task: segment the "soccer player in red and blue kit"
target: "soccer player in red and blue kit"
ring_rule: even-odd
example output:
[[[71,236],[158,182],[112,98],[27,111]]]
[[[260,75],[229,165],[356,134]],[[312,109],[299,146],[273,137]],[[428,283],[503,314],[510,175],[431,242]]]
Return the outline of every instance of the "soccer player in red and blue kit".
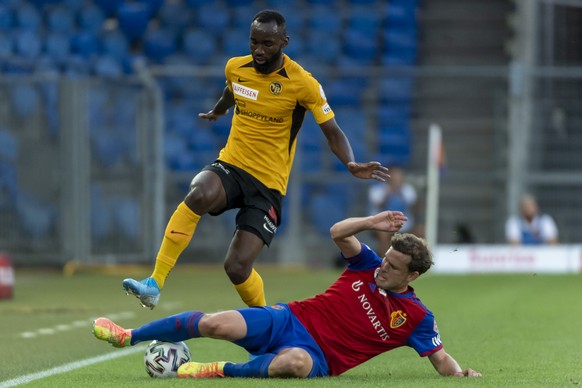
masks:
[[[464,369],[444,350],[433,314],[422,304],[409,284],[430,268],[432,260],[425,241],[411,234],[397,234],[392,237],[391,245],[383,259],[354,236],[367,229],[396,233],[407,219],[403,213],[394,211],[385,211],[373,216],[348,218],[335,224],[330,230],[331,235],[349,266],[325,292],[304,300],[264,307],[254,307],[209,314],[198,311],[186,312],[155,321],[135,329],[124,329],[106,318],[98,318],[93,325],[93,335],[118,347],[129,346],[145,341],[157,340],[175,342],[198,337],[206,337],[227,340],[245,348],[254,357],[245,363],[220,362],[205,363],[187,362],[178,368],[178,377],[202,378],[217,377],[315,377],[339,375],[377,355],[401,346],[410,346],[421,356],[427,356],[440,375],[478,377],[480,373],[470,369]]]

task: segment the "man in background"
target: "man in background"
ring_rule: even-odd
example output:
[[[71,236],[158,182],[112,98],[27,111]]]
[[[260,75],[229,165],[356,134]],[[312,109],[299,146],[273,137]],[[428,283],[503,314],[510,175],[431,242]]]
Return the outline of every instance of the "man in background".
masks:
[[[506,223],[505,231],[507,242],[514,245],[558,244],[558,229],[554,220],[550,215],[540,212],[536,198],[529,194],[525,194],[520,201],[520,215],[514,215],[510,216]]]

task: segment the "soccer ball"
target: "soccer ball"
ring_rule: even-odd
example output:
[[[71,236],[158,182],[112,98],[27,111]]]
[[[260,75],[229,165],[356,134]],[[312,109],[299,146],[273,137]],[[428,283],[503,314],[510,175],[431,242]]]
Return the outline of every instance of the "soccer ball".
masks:
[[[169,342],[164,342],[155,340],[148,345],[144,354],[144,360],[146,371],[151,378],[160,378],[177,377],[177,371],[180,365],[191,360],[191,355],[190,350],[184,342],[179,342],[175,343]]]

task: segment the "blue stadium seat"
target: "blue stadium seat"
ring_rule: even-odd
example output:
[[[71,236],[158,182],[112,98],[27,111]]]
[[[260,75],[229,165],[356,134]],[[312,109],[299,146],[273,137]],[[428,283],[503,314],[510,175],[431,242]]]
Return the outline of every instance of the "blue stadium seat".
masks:
[[[408,28],[416,28],[416,13],[418,5],[418,0],[392,0],[386,4],[385,18],[387,26],[390,28],[397,26],[402,26]]]
[[[83,6],[86,2],[86,0],[59,0],[60,4],[65,8],[70,11],[71,11],[76,14]]]
[[[230,27],[234,29],[242,30],[244,31],[244,35],[247,41],[249,36],[249,31],[252,20],[255,15],[259,10],[255,7],[251,6],[240,7],[231,8]]]
[[[219,149],[217,140],[211,130],[204,128],[206,127],[199,126],[191,131],[188,137],[189,139],[189,148],[191,152],[198,153],[216,153]]]
[[[255,0],[225,0],[226,5],[229,7],[234,7],[239,8],[246,7],[250,7],[253,5],[254,1]]]
[[[94,183],[91,187],[90,214],[91,235],[93,238],[102,239],[107,237],[111,232],[113,224],[113,216],[107,201],[103,197],[102,191],[101,187]]]
[[[99,34],[102,31],[106,18],[104,11],[102,9],[91,3],[87,3],[79,10],[77,15],[79,27],[80,27],[82,31],[85,31],[95,35]]]
[[[62,63],[66,60],[70,53],[70,38],[66,34],[58,32],[51,32],[45,36],[44,49],[45,53],[52,58],[58,63]]]
[[[8,34],[0,32],[0,60],[4,60],[12,56],[13,52],[13,45],[12,40],[8,35]]]
[[[19,193],[17,174],[17,168],[15,163],[8,163],[1,160],[0,161],[0,210],[13,210],[16,204]],[[3,192],[6,195],[1,195]]]
[[[377,12],[370,11],[369,7],[363,7],[355,7],[349,14],[347,22],[348,28],[359,31],[364,34],[370,37],[377,35],[379,29],[382,21],[382,15]]]
[[[378,154],[377,158],[385,165],[397,165],[406,166],[410,160],[412,145],[412,135],[409,126],[405,125],[406,126],[398,126],[384,127],[380,128],[378,135]]]
[[[25,3],[15,9],[16,22],[15,25],[19,29],[27,31],[38,32],[42,24],[42,21],[40,13],[37,9],[29,4]]]
[[[337,115],[337,107],[345,106],[350,107],[357,107],[361,105],[362,96],[361,88],[346,80],[333,80],[335,81],[328,82],[324,88],[325,93],[330,105]]]
[[[401,76],[385,77],[380,80],[379,85],[379,94],[378,98],[381,103],[408,103],[411,101],[413,92],[413,79],[409,76],[403,75]]]
[[[18,139],[13,135],[9,129],[0,127],[0,162],[13,164],[17,162],[19,149],[18,144]]]
[[[227,30],[222,36],[222,51],[225,56],[229,58],[236,56],[248,55],[250,53],[249,44],[249,26],[245,27],[237,28]]]
[[[379,39],[375,36],[371,36],[359,30],[352,28],[345,29],[343,34],[344,38],[344,52],[347,57],[355,61],[356,63],[364,65],[372,65],[379,55],[380,50]]]
[[[378,108],[377,115],[377,119],[378,125],[383,127],[398,126],[408,125],[411,115],[411,103],[403,103],[399,104],[393,103],[395,104],[389,104],[383,105]]]
[[[8,6],[1,4],[0,5],[0,32],[3,31],[10,31],[13,26],[14,20],[14,16],[12,11]]]
[[[158,13],[165,1],[163,0],[139,0],[142,2],[148,5],[150,12],[150,19],[156,17]]]
[[[121,0],[94,0],[94,2],[104,13],[107,17],[115,17],[116,14],[119,7],[125,1]]]
[[[167,57],[175,53],[177,49],[176,36],[168,30],[162,29],[156,29],[154,30],[149,30],[145,33],[143,46],[143,50],[146,57],[155,63],[163,63]]]
[[[52,230],[55,224],[56,218],[56,209],[50,204],[40,200],[27,193],[20,192],[17,201],[17,209],[18,219],[20,223],[19,227],[22,233],[34,240],[40,240],[46,238]]]
[[[40,39],[36,32],[26,30],[22,30],[15,33],[14,38],[14,52],[22,58],[30,60],[35,59],[41,54],[42,50],[42,44]]]
[[[151,17],[151,11],[148,4],[140,2],[125,2],[120,4],[117,11],[117,20],[120,31],[126,36],[129,41],[134,41],[142,38],[146,31]]]
[[[135,198],[127,197],[123,197],[119,198],[113,198],[110,202],[112,212],[117,230],[127,239],[135,241],[139,239],[141,232],[141,227],[140,207],[138,202]]]
[[[69,9],[63,6],[56,6],[58,7],[51,8],[48,12],[46,26],[49,31],[61,33],[71,33],[75,26],[74,17],[74,13]]]
[[[19,118],[24,119],[29,118],[37,111],[39,104],[39,97],[37,89],[33,85],[26,83],[18,83],[10,86],[10,97],[12,108],[12,112]]]
[[[305,49],[302,57],[306,56],[314,59],[317,63],[331,65],[335,65],[342,53],[341,40],[339,35],[330,34],[320,31],[311,31],[307,34],[309,38],[305,40]]]
[[[312,194],[308,207],[308,217],[315,229],[322,235],[329,235],[329,228],[335,223],[347,217],[347,209],[343,199],[332,195],[333,191],[327,189],[320,192],[316,192]],[[346,188],[344,185],[339,191],[339,193],[344,192]]]
[[[209,1],[208,3],[200,7],[196,15],[196,26],[204,30],[213,34],[219,34],[221,33],[230,26],[230,14],[226,8]]]
[[[190,29],[183,35],[183,51],[191,60],[197,64],[208,64],[217,51],[217,46],[215,36],[207,31],[195,29]]]
[[[195,24],[194,21],[193,10],[189,8],[182,2],[165,1],[162,5],[159,11],[157,19],[159,20],[161,27],[172,32],[176,36],[180,36],[190,27]]]
[[[79,56],[85,58],[90,58],[97,55],[101,50],[101,43],[96,35],[89,31],[85,31],[81,30],[74,33],[71,37],[70,48],[71,46],[71,54]]]
[[[298,34],[291,38],[288,45],[284,49],[285,53],[292,58],[297,58],[301,56],[306,50],[305,43],[301,35]],[[308,40],[312,38],[310,37]]]
[[[336,34],[341,31],[343,26],[343,22],[339,12],[326,6],[314,6],[310,11],[309,26],[312,30],[317,31],[321,31],[326,32],[332,34]]]
[[[62,74],[69,78],[76,78],[85,76],[91,74],[91,65],[89,61],[85,58],[81,56],[77,55],[70,55],[63,66]]]
[[[124,74],[123,69],[121,64],[114,58],[110,56],[99,56],[95,61],[93,65],[93,70],[96,75],[108,78],[119,78]]]
[[[103,33],[100,38],[103,46],[103,53],[105,56],[109,56],[115,59],[120,62],[127,58],[129,54],[129,43],[125,36],[118,30],[111,30]]]

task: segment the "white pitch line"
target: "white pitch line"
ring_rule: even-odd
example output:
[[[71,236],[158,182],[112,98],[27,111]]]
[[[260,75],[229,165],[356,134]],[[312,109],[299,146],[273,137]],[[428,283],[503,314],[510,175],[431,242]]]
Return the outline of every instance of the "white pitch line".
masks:
[[[67,372],[101,362],[118,358],[135,353],[144,351],[144,346],[136,346],[99,356],[67,364],[44,371],[23,376],[10,380],[0,382],[0,388],[5,388],[12,387],[27,383],[55,375]]]

